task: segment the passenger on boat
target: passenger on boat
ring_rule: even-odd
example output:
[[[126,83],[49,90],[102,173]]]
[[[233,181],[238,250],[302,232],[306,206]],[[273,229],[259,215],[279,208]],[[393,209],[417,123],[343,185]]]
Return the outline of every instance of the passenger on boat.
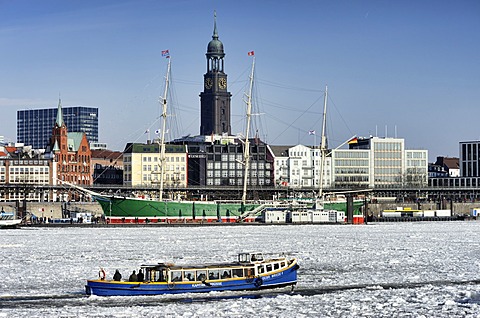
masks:
[[[231,277],[227,271],[224,271],[223,275],[222,273],[222,279],[229,278]]]
[[[198,276],[198,281],[204,281],[206,279],[206,275],[202,273],[199,275]]]
[[[137,275],[137,281],[139,282],[143,282],[144,280],[144,275],[142,270],[140,269]]]
[[[193,277],[192,277],[191,273],[189,273],[186,275],[186,279],[189,281],[193,281]]]
[[[114,274],[113,279],[113,280],[117,281],[121,281],[122,276],[118,269],[117,269]]]
[[[130,274],[129,280],[130,282],[134,282],[138,281],[138,276],[137,278],[136,272],[134,269],[131,275]]]

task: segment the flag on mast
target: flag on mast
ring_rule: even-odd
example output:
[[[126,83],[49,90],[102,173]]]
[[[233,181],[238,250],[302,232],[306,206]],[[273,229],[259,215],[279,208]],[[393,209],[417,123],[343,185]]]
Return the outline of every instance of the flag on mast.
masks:
[[[249,51],[248,54],[248,56],[254,56],[254,51]]]
[[[169,50],[162,50],[162,56],[168,58],[170,58]]]
[[[347,142],[349,143],[347,144],[357,144],[358,143],[358,139],[359,138],[355,137],[353,138]]]

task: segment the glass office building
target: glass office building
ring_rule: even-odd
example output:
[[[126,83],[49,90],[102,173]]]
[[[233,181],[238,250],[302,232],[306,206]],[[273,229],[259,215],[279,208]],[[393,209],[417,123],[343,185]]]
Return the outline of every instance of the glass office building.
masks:
[[[51,108],[49,109],[34,109],[17,111],[17,142],[27,145],[32,145],[34,149],[44,149],[49,144],[52,134],[52,130],[55,123],[58,108]],[[67,127],[68,132],[85,132],[89,143],[98,142],[98,108],[93,107],[75,106],[73,107],[62,107],[63,115],[63,119]]]

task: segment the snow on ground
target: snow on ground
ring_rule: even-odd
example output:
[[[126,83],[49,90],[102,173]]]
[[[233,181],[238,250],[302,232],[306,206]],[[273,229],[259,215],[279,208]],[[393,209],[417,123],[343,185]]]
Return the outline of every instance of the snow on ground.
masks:
[[[0,281],[0,317],[261,317],[413,317],[480,317],[480,243],[477,239],[480,228],[480,222],[418,222],[414,223],[387,223],[363,225],[294,225],[167,227],[112,228],[30,228],[0,231],[0,271],[3,277]],[[110,278],[117,268],[125,278],[143,263],[170,262],[192,264],[203,262],[222,262],[236,259],[236,254],[243,251],[285,252],[298,257],[300,266],[298,284],[294,294],[287,290],[256,293],[237,292],[141,297],[86,297],[83,292],[86,279],[98,277],[98,269],[103,266]]]

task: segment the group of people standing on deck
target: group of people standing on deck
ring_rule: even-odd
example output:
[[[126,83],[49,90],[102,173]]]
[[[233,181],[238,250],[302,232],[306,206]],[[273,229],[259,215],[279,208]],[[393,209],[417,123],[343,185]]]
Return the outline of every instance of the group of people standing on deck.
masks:
[[[145,277],[143,272],[141,268],[138,273],[138,275],[134,269],[132,273],[129,277],[128,281],[131,282],[143,282]],[[118,269],[117,269],[113,277],[113,280],[117,281],[121,281],[122,277],[122,276]]]

